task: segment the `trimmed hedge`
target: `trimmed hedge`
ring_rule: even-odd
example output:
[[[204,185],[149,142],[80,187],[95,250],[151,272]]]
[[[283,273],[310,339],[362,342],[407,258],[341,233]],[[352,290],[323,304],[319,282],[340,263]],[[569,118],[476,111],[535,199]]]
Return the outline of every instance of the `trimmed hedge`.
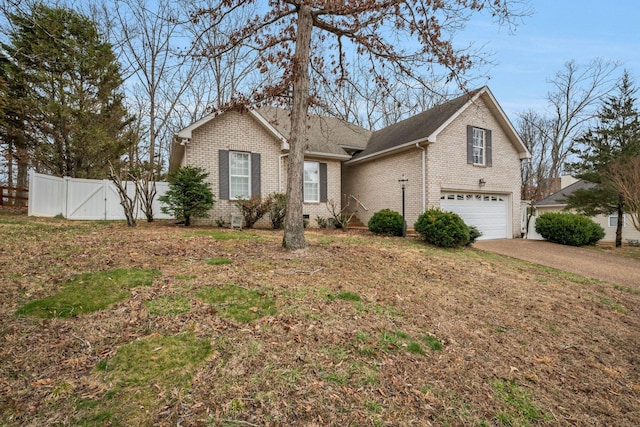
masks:
[[[395,236],[401,236],[403,229],[403,219],[400,213],[389,209],[383,209],[373,214],[368,223],[368,227],[370,231],[376,234]]]
[[[536,220],[535,229],[542,237],[551,242],[567,245],[576,246],[581,246],[589,244],[594,244],[604,237],[605,233],[604,229],[589,218],[583,215],[564,212],[553,212],[543,214]]]
[[[437,209],[429,209],[419,216],[414,225],[415,230],[419,233],[426,242],[441,247],[457,247],[467,245],[471,243],[470,228],[466,225],[460,216],[452,212],[447,212]]]

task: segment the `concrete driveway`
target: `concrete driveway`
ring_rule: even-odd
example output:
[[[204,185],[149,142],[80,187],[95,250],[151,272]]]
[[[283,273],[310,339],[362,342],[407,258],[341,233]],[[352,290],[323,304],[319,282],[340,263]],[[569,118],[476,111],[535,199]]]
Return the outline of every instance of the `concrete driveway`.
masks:
[[[506,239],[502,240],[487,240],[474,243],[475,248],[492,252],[535,263],[611,283],[640,289],[640,260],[588,248],[575,247],[556,244],[545,241],[518,239]]]

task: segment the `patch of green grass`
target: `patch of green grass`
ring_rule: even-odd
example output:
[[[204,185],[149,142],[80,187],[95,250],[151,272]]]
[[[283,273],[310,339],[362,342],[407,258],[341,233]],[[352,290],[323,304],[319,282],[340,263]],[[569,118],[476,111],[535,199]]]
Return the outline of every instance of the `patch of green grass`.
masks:
[[[609,307],[615,311],[623,314],[627,314],[628,310],[623,306],[605,297],[600,296],[599,299],[599,303],[608,307]]]
[[[341,300],[350,301],[354,301],[359,302],[361,301],[361,297],[357,294],[352,292],[344,291],[346,292],[339,292],[328,296],[329,300],[333,301],[337,299]]]
[[[229,318],[241,323],[247,323],[262,317],[275,314],[275,302],[271,299],[254,290],[247,289],[233,284],[226,284],[219,287],[208,287],[201,290],[197,295],[200,299],[207,303],[211,304],[221,317]]]
[[[34,316],[44,318],[67,318],[108,308],[114,303],[125,299],[130,295],[129,289],[139,286],[151,286],[154,277],[160,274],[157,270],[131,269],[116,269],[82,274],[74,277],[63,283],[60,292],[45,298],[27,303],[17,310],[16,314],[20,316]]]
[[[439,351],[443,349],[444,347],[442,343],[435,337],[431,335],[424,335],[423,340],[428,347],[432,350],[435,351]]]
[[[168,296],[145,302],[145,306],[150,313],[156,315],[177,315],[185,313],[190,310],[190,301],[188,297]]]
[[[414,341],[413,341],[409,343],[408,343],[406,348],[407,352],[414,354],[425,355],[425,353],[420,344]]]
[[[259,236],[249,233],[242,231],[230,230],[226,231],[220,230],[200,230],[191,232],[185,234],[185,237],[201,236],[205,236],[210,237],[216,240],[259,240]]]
[[[372,400],[367,400],[364,404],[365,409],[369,410],[368,411],[373,413],[378,414],[382,412],[383,408],[382,404]]]
[[[358,354],[367,357],[374,357],[380,353],[390,353],[403,350],[411,354],[426,355],[421,343],[415,340],[408,334],[399,330],[391,332],[387,331],[383,331],[377,340],[372,340],[365,332],[357,332],[353,344]],[[434,350],[441,350],[444,346],[434,337],[426,336],[422,339],[429,349]]]
[[[613,285],[614,289],[629,293],[637,295],[640,295],[640,289],[636,289],[619,285]]]
[[[205,263],[209,265],[221,265],[230,264],[233,262],[227,258],[221,257],[216,257],[214,258],[209,258],[204,260]]]
[[[321,377],[323,380],[339,385],[345,385],[348,379],[349,378],[345,375],[341,373],[333,372],[327,372],[323,374],[322,373]]]
[[[499,379],[492,382],[491,386],[498,399],[506,404],[509,409],[498,413],[496,417],[502,425],[515,426],[528,426],[538,421],[548,420],[549,418],[542,409],[536,406],[532,399],[530,394],[525,390],[521,389],[519,385],[513,380],[508,381]]]
[[[173,393],[183,393],[189,390],[193,374],[212,351],[211,344],[206,340],[199,340],[192,332],[183,334],[164,336],[158,335],[138,340],[120,347],[113,358],[101,361],[96,368],[96,372],[103,376],[106,383],[114,386],[99,399],[93,402],[83,399],[77,401],[78,418],[74,421],[73,425],[152,425],[154,412],[168,402],[158,396],[158,390],[173,390]]]

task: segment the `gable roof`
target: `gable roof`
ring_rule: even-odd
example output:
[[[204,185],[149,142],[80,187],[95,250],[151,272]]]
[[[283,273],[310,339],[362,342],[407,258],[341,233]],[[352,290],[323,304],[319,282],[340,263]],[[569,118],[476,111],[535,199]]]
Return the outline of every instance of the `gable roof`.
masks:
[[[532,156],[486,85],[437,106],[417,115],[380,130],[373,132],[362,127],[336,118],[314,115],[309,115],[306,154],[346,160],[348,164],[364,161],[418,144],[435,143],[440,132],[481,97],[502,127],[522,160]],[[251,109],[247,112],[281,142],[283,150],[288,150],[288,139],[290,135],[290,118],[289,111],[278,107],[265,106]],[[172,149],[170,165],[175,163],[174,150],[177,158],[181,157],[185,145],[190,139],[193,131],[223,113],[215,112],[195,122],[177,134]]]
[[[314,115],[309,115],[308,125],[306,154],[327,155],[332,155],[347,159],[352,158],[343,147],[350,147],[360,149],[365,149],[372,132],[362,127],[336,118]],[[288,141],[290,135],[290,114],[288,110],[270,106],[264,106],[256,109],[257,113],[272,126]]]
[[[374,153],[385,152],[409,144],[413,145],[417,142],[422,142],[436,131],[444,123],[465,105],[478,91],[478,89],[470,93],[460,96],[452,100],[436,106],[424,112],[377,131],[373,133],[365,150],[364,150],[353,158],[366,157]]]
[[[589,182],[583,180],[579,180],[574,183],[566,187],[555,193],[550,195],[543,199],[539,201],[534,203],[534,206],[541,207],[566,206],[567,203],[565,199],[569,196],[573,194],[575,191],[585,189],[585,190],[593,188],[597,186],[597,184]]]
[[[365,149],[372,132],[362,127],[336,118],[314,115],[309,115],[306,154],[324,157],[332,157],[344,160],[352,158],[342,147],[360,149]],[[250,108],[247,113],[263,126],[277,139],[281,142],[284,150],[288,149],[288,140],[290,136],[290,116],[289,111],[281,108],[269,106],[264,106],[256,108]],[[191,139],[193,131],[219,116],[222,112],[214,112],[204,117],[178,132],[175,137],[179,142],[174,144],[175,149],[179,151],[179,147]]]
[[[519,154],[521,159],[530,158],[531,155],[504,112],[495,99],[488,87],[483,87],[466,93],[454,99],[434,107],[424,112],[373,133],[365,150],[357,154],[347,163],[354,163],[379,156],[417,144],[431,143],[436,142],[438,134],[469,107],[482,97],[502,127]]]

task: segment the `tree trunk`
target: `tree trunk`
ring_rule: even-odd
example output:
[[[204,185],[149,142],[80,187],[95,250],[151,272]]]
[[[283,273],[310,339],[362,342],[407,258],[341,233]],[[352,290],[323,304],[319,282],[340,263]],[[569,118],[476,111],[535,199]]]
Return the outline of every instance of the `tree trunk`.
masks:
[[[28,189],[28,154],[26,148],[23,146],[17,148],[17,174],[16,187],[23,189]],[[28,197],[28,193],[23,191],[18,191],[16,195],[20,197]],[[20,205],[25,205],[27,202],[21,199],[16,199],[15,204]]]
[[[622,229],[624,222],[624,217],[623,206],[624,206],[622,202],[618,203],[617,213],[618,217],[617,218],[616,237],[615,242],[615,247],[618,248],[622,246]]]
[[[306,142],[309,89],[309,65],[311,37],[313,26],[313,21],[311,9],[307,4],[299,5],[296,42],[296,51],[293,60],[293,99],[291,115],[291,132],[289,142],[290,149],[288,158],[287,199],[287,205],[283,243],[284,247],[291,250],[302,249],[306,247],[303,218],[303,182],[304,154]]]

